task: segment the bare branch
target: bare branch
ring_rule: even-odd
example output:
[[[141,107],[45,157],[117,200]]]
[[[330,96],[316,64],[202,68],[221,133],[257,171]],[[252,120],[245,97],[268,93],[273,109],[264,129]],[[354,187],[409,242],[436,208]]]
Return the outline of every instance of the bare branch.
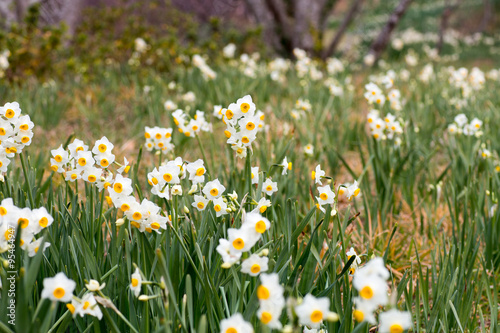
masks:
[[[332,41],[328,47],[323,53],[322,57],[325,59],[330,56],[334,53],[341,39],[348,27],[355,17],[360,10],[363,0],[354,0],[350,8],[337,32]]]
[[[400,2],[394,11],[390,16],[388,20],[378,36],[372,44],[370,52],[374,57],[374,63],[376,62],[389,43],[390,37],[393,31],[401,19],[411,3],[414,1],[412,0],[401,0]]]

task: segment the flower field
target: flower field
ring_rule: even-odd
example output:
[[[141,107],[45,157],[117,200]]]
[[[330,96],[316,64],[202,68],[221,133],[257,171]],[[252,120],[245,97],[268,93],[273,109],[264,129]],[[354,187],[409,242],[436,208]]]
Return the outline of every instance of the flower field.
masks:
[[[497,332],[499,328],[500,220],[498,205],[500,182],[500,70],[457,61],[407,53],[405,58],[370,69],[370,57],[352,63],[332,57],[321,63],[297,48],[293,60],[280,58],[264,59],[257,54],[240,54],[236,45],[227,45],[216,60],[199,54],[178,59],[178,65],[168,76],[140,63],[149,46],[139,38],[128,64],[106,63],[97,77],[69,80],[28,81],[22,85],[0,85],[0,170],[2,174],[0,185],[0,332],[212,332],[235,333],[260,332]]]

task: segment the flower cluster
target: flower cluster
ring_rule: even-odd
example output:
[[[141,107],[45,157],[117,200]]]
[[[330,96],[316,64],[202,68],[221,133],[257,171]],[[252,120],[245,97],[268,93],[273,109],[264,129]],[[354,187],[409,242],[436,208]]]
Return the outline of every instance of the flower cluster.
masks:
[[[23,208],[19,208],[14,205],[12,198],[6,198],[1,201],[0,206],[0,253],[4,252],[10,249],[14,242],[17,232],[21,231],[20,240],[20,245],[23,250],[28,251],[28,255],[32,257],[39,251],[43,241],[43,236],[37,239],[34,237],[53,223],[54,219],[43,206],[37,209]],[[42,251],[49,247],[51,243],[44,243]]]
[[[227,230],[228,239],[221,238],[216,250],[221,254],[224,262],[223,267],[228,268],[240,260],[243,253],[250,251],[253,246],[261,239],[262,234],[271,228],[271,222],[255,210],[244,214],[242,218],[242,224],[239,229],[231,228]],[[254,256],[246,259],[251,261],[244,266],[250,266],[249,272],[258,275],[263,269],[267,270],[267,258],[258,258]]]
[[[145,134],[146,142],[145,146],[148,151],[156,150],[160,150],[164,152],[169,152],[173,150],[175,146],[171,143],[172,137],[172,128],[161,128],[156,126],[151,128],[149,127],[145,127]]]
[[[374,109],[375,110],[371,110],[367,116],[367,120],[369,127],[371,131],[371,135],[377,140],[395,139],[398,146],[401,140],[399,136],[403,133],[403,128],[402,121],[395,116],[388,112],[384,118],[380,118],[379,111]]]
[[[74,182],[79,179],[83,179],[86,182],[96,185],[100,191],[110,186],[113,182],[113,174],[109,169],[114,164],[118,166],[117,174],[127,173],[129,169],[128,162],[126,157],[123,164],[116,163],[116,158],[112,151],[114,146],[105,136],[95,142],[92,150],[81,140],[75,138],[73,142],[65,150],[61,144],[60,147],[51,151],[52,158],[50,159],[51,169],[55,172],[63,174],[66,181]]]
[[[81,318],[85,315],[90,315],[95,317],[100,320],[103,315],[101,310],[93,293],[94,292],[104,288],[105,284],[101,286],[96,280],[92,280],[86,286],[90,292],[83,295],[81,299],[73,295],[76,285],[75,281],[70,280],[62,271],[51,278],[45,278],[43,281],[43,289],[41,295],[41,299],[48,299],[55,303],[56,302],[63,302],[67,303],[66,306],[73,316],[80,315]]]
[[[483,133],[481,129],[483,124],[483,122],[477,118],[475,118],[469,123],[467,116],[464,114],[459,114],[454,118],[454,122],[448,125],[448,132],[452,134],[459,134],[457,135],[463,134],[467,136],[471,136],[473,135],[477,137],[481,136]]]
[[[201,72],[203,76],[203,77],[206,81],[215,79],[217,75],[215,71],[212,70],[206,63],[205,59],[201,56],[197,54],[193,56],[192,61],[193,65],[197,67]]]
[[[323,74],[317,67],[316,62],[308,57],[306,51],[296,48],[292,51],[297,60],[295,64],[295,68],[297,72],[297,77],[302,78],[308,76],[311,80],[316,81],[323,79]]]
[[[355,304],[354,317],[358,322],[367,322],[371,324],[376,324],[375,312],[379,306],[384,306],[388,304],[387,285],[387,280],[390,276],[389,272],[385,267],[384,262],[382,258],[377,257],[371,260],[364,266],[360,268],[356,271],[352,282],[354,287],[360,295],[354,299]],[[380,315],[380,321],[381,325],[379,329],[380,332],[401,332],[411,327],[411,317],[409,313],[405,312],[400,312],[396,310],[391,310]]]
[[[28,115],[21,115],[21,110],[18,102],[13,102],[11,103],[6,103],[4,106],[0,107],[0,172],[6,172],[11,159],[17,154],[21,153],[25,146],[29,146],[32,141],[34,124]]]
[[[232,149],[236,151],[237,156],[241,158],[246,157],[247,153],[247,149],[251,149],[251,146],[256,137],[257,132],[264,126],[264,113],[256,108],[250,95],[247,95],[239,99],[238,99],[236,103],[231,103],[227,108],[223,108],[220,112],[222,113],[222,120],[226,125],[227,127],[224,133],[227,138],[227,143],[231,145]]]
[[[130,222],[131,225],[139,230],[138,231],[151,233],[153,231],[160,233],[161,229],[166,229],[167,222],[170,223],[170,218],[162,215],[161,208],[154,203],[144,198],[140,203],[133,194],[132,180],[123,176],[118,174],[112,183],[107,188],[109,195],[109,202],[122,211]]]
[[[212,132],[212,124],[208,122],[205,118],[205,114],[203,111],[197,110],[193,119],[186,113],[182,109],[178,109],[172,113],[172,115],[174,122],[178,127],[179,132],[183,134],[188,137],[194,137],[201,131],[208,132]]]
[[[282,325],[279,319],[285,304],[285,299],[283,295],[285,289],[280,285],[278,273],[273,273],[271,274],[261,274],[260,279],[261,283],[257,289],[257,296],[259,300],[259,310],[257,311],[257,315],[261,322],[273,329],[281,329]]]

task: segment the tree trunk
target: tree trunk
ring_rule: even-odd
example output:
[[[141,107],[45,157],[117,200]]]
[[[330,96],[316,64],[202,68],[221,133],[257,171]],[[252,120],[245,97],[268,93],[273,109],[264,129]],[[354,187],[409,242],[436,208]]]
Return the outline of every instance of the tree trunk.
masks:
[[[331,56],[335,51],[347,28],[353,20],[357,13],[360,11],[363,0],[355,0],[352,4],[341,25],[337,31],[332,41],[328,47],[324,51],[321,58],[325,59]]]
[[[386,48],[389,42],[391,34],[405,13],[409,6],[414,0],[401,0],[400,2],[394,11],[390,16],[388,20],[378,36],[372,44],[370,52],[374,57],[374,64],[377,61],[382,53]]]
[[[446,6],[441,16],[440,28],[439,32],[438,41],[436,47],[437,50],[439,54],[442,52],[442,48],[444,43],[444,35],[448,27],[449,21],[450,18],[454,11],[459,7],[461,1],[457,1],[454,5],[450,5],[448,0],[446,2]]]
[[[493,5],[492,0],[484,0],[484,6],[483,17],[479,26],[477,30],[477,32],[484,32],[488,26],[495,13],[495,10]]]

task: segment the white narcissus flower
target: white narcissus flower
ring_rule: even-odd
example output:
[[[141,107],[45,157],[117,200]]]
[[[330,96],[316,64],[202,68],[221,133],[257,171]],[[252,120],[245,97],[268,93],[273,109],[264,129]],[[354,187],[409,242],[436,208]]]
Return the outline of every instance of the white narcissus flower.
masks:
[[[251,170],[251,183],[254,184],[258,184],[259,182],[259,168],[258,166],[256,167],[252,167]]]
[[[241,272],[246,273],[252,276],[256,276],[263,272],[267,271],[268,267],[268,260],[270,260],[266,257],[261,257],[257,254],[253,254],[242,263]]]
[[[288,170],[292,170],[292,162],[288,162],[287,157],[285,156],[282,162],[279,166],[283,168],[282,173],[282,175],[286,175]]]
[[[203,189],[203,192],[209,200],[212,200],[220,197],[224,192],[226,188],[222,185],[218,179],[214,180],[206,183]]]
[[[259,213],[263,214],[267,209],[267,208],[271,206],[271,201],[267,199],[264,197],[262,197],[257,204],[257,207],[255,208],[250,212],[255,213],[261,212]]]
[[[351,247],[349,251],[346,253],[348,262],[350,260],[353,255],[355,258],[349,269],[349,274],[353,276],[357,269],[359,264],[361,264],[361,258],[358,256],[353,247]]]
[[[304,148],[304,153],[309,156],[312,156],[314,153],[314,146],[311,144],[307,144]]]
[[[84,295],[81,302],[76,306],[74,311],[74,315],[79,314],[82,318],[85,314],[90,315],[97,317],[100,321],[100,318],[101,320],[103,315],[100,308],[95,299],[93,294],[91,293],[87,293],[89,294]]]
[[[321,184],[321,178],[325,176],[325,171],[322,170],[320,165],[318,164],[315,169],[311,172],[311,176],[312,180],[314,180],[316,184]]]
[[[331,189],[329,185],[325,185],[327,186],[318,187],[319,197],[315,197],[320,205],[330,204],[334,204],[335,194]]]
[[[355,309],[353,312],[353,316],[356,321],[360,323],[365,321],[371,324],[375,324],[376,320],[374,312],[378,307],[379,306],[374,306],[372,303],[364,301],[362,298],[356,297],[354,299],[355,305]]]
[[[137,267],[135,271],[131,276],[131,280],[130,289],[134,294],[137,298],[138,297],[141,291],[142,281],[142,277],[138,268]]]
[[[43,281],[43,287],[41,298],[47,298],[53,301],[67,302],[71,301],[76,284],[73,280],[69,279],[62,271],[51,278],[45,278]]]
[[[220,238],[222,239],[219,239],[219,244],[216,249],[219,254],[221,255],[224,262],[223,265],[224,268],[228,268],[232,266],[232,265],[240,260],[242,252],[236,252],[232,251],[232,247],[230,242],[224,238]]]
[[[257,296],[260,303],[265,302],[271,303],[275,306],[279,307],[283,307],[285,302],[283,295],[284,289],[279,282],[279,277],[277,273],[267,274],[264,273],[260,275],[261,284],[257,289]]]
[[[199,211],[203,211],[206,207],[209,202],[210,201],[203,196],[198,195],[194,195],[194,201],[192,204],[193,208],[194,207]]]
[[[250,230],[254,230],[252,231],[257,234],[256,235],[255,237],[260,237],[260,234],[262,234],[267,230],[270,228],[271,224],[269,220],[258,213],[254,212],[250,212],[245,215],[245,218],[243,224],[244,226],[248,226]]]
[[[308,326],[314,328],[319,328],[322,322],[327,319],[330,315],[329,306],[330,308],[330,300],[325,297],[321,298],[317,298],[311,295],[312,294],[307,294],[300,305],[295,306],[295,311],[299,319],[299,324]]]
[[[382,333],[403,333],[405,329],[409,329],[412,325],[411,314],[408,312],[403,312],[393,309],[386,312],[381,313],[379,317],[380,321],[380,325],[379,332]]]
[[[265,182],[262,185],[262,192],[263,192],[268,195],[272,195],[274,193],[278,191],[277,182],[274,182],[270,179],[272,178],[267,178]]]
[[[216,215],[218,217],[222,215],[224,215],[228,213],[227,210],[227,205],[224,201],[222,197],[220,197],[218,198],[213,200],[213,204]]]
[[[281,315],[283,307],[281,306],[277,306],[270,302],[261,302],[259,310],[257,312],[257,316],[262,323],[273,329],[281,329],[282,325],[279,319]]]
[[[229,318],[223,319],[220,323],[220,329],[221,327],[220,333],[253,333],[254,331],[252,326],[249,322],[245,321],[243,317],[240,313],[236,313]]]
[[[231,251],[236,252],[247,252],[253,247],[260,237],[260,234],[257,234],[251,230],[252,226],[245,225],[238,229],[231,228],[227,230],[228,235],[228,239],[231,245]]]
[[[23,249],[28,251],[28,255],[31,257],[33,257],[37,254],[39,250],[45,251],[45,249],[49,247],[51,244],[47,242],[44,243],[43,248],[40,249],[40,246],[43,240],[43,237],[42,237],[30,243],[25,243],[24,246],[22,246]]]

